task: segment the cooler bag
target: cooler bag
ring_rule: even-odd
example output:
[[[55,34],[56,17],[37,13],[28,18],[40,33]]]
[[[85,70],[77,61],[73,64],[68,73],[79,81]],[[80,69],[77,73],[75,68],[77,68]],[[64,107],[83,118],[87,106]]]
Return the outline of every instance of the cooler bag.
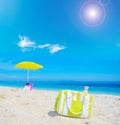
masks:
[[[56,100],[54,107],[55,111],[59,112],[58,113],[58,114],[66,116],[81,118],[90,118],[91,114],[92,106],[92,95],[84,93],[85,92],[81,92],[69,90],[63,90],[59,92],[57,97]]]

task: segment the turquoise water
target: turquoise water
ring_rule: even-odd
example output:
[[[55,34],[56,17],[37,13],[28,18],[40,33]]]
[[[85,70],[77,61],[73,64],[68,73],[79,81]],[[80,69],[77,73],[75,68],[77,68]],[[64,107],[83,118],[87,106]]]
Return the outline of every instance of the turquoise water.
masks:
[[[72,90],[83,91],[84,87],[84,86],[88,85],[89,87],[89,93],[107,94],[118,95],[120,96],[120,82],[110,81],[111,82],[97,81],[34,81],[30,82],[33,83],[33,88],[36,89],[53,90],[57,90],[57,91],[59,90],[68,89]],[[25,82],[23,81],[0,81],[0,86],[5,86],[19,88],[23,88],[25,84]]]

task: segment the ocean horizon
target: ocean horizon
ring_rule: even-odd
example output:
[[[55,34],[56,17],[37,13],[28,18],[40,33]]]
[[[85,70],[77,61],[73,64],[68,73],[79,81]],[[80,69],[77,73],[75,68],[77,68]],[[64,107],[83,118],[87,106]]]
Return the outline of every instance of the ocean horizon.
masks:
[[[58,91],[67,89],[70,90],[82,91],[84,90],[84,86],[89,86],[89,93],[94,94],[104,94],[119,95],[120,97],[120,81],[73,81],[75,80],[71,81],[63,80],[55,81],[51,81],[51,80],[49,81],[31,81],[30,83],[34,84],[33,85],[33,89],[44,90],[51,90]],[[23,88],[25,84],[25,81],[0,81],[0,86],[12,87],[17,88]]]

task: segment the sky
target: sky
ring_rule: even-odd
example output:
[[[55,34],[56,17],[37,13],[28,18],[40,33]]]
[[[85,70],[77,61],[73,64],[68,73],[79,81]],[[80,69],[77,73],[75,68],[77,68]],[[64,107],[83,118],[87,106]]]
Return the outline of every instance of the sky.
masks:
[[[89,26],[82,22],[80,15],[80,9],[82,5],[86,2],[91,0],[0,0],[0,80],[26,80],[26,70],[20,69],[16,69],[14,66],[18,63],[24,61],[32,61],[39,64],[43,65],[45,67],[43,69],[30,71],[30,80],[72,80],[95,81],[120,81],[120,17],[120,0],[92,0],[92,1],[96,2],[100,2],[104,6],[105,12],[105,18],[99,25],[95,26]]]

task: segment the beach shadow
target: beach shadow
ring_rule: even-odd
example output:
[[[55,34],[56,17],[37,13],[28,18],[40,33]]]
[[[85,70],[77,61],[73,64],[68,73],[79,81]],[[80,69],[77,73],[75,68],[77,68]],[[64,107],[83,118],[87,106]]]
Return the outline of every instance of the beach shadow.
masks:
[[[5,99],[5,95],[0,95],[0,99]]]
[[[14,89],[10,89],[10,91],[15,92],[19,89],[16,88],[12,88]]]
[[[89,124],[89,122],[85,122],[85,124]]]
[[[59,116],[59,114],[55,111],[49,111],[48,114],[49,116],[54,117]]]

